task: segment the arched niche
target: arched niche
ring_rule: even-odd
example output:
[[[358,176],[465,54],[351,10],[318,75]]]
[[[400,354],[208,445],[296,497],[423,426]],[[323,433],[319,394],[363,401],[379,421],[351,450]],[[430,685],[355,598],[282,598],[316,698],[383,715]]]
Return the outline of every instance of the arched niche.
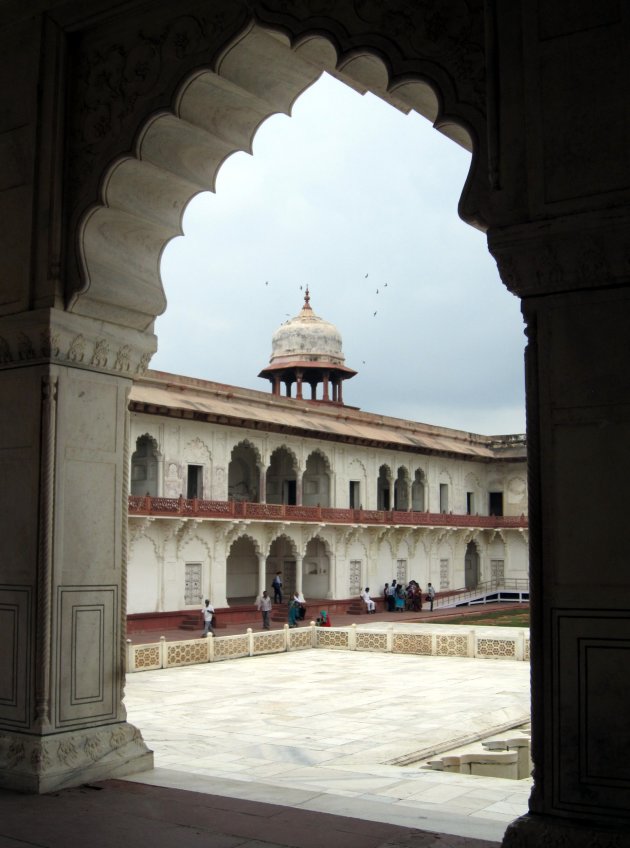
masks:
[[[229,606],[247,603],[252,603],[258,594],[258,558],[259,548],[254,539],[247,535],[243,535],[234,540],[231,545],[226,561],[226,593]]]
[[[330,499],[331,474],[330,469],[330,463],[327,456],[321,450],[315,450],[308,456],[302,480],[302,505],[327,507],[331,506]]]
[[[232,448],[228,470],[228,499],[256,503],[260,502],[260,466],[261,462],[259,452],[249,440],[243,440]]]
[[[266,472],[266,502],[272,504],[283,504],[294,505],[299,503],[298,476],[297,458],[291,450],[284,445],[275,449],[271,456],[269,465]]]
[[[158,497],[160,493],[159,471],[160,467],[160,456],[157,441],[154,437],[147,433],[139,437],[136,441],[136,446],[131,458],[131,468],[130,491],[131,495]]]

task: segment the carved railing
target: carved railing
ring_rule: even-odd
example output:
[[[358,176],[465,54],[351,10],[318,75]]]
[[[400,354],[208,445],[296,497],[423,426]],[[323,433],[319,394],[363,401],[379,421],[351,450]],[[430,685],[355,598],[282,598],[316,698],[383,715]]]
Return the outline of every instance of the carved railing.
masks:
[[[450,513],[435,513],[415,511],[390,511],[332,508],[327,507],[247,502],[230,500],[223,501],[177,498],[165,498],[129,495],[128,510],[130,515],[155,516],[179,516],[203,518],[247,518],[252,520],[375,525],[404,525],[408,526],[484,528],[494,529],[509,528],[528,528],[528,522],[526,516],[498,516],[458,515]]]
[[[167,642],[163,635],[153,642],[144,644],[127,643],[127,672],[134,672],[194,664],[222,661],[259,655],[311,649],[331,649],[381,652],[443,657],[453,657],[529,661],[530,653],[529,630],[525,628],[512,631],[508,636],[501,628],[484,628],[481,632],[468,628],[439,626],[434,629],[429,625],[418,631],[396,631],[392,624],[380,630],[362,630],[355,624],[345,628],[322,628],[312,624],[291,631],[287,624],[280,630],[254,632],[249,627],[244,634]]]

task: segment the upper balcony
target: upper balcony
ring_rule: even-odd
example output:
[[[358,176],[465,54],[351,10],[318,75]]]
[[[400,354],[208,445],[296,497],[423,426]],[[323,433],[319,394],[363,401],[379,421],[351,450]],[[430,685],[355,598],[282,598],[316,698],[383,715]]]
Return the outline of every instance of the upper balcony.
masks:
[[[448,513],[434,513],[414,511],[390,511],[331,508],[312,506],[247,502],[231,500],[227,501],[216,501],[199,499],[169,498],[130,495],[128,501],[129,516],[178,517],[209,519],[245,519],[257,521],[269,521],[309,523],[396,526],[441,527],[495,529],[509,528],[524,529],[528,527],[527,516],[501,516],[459,515]]]

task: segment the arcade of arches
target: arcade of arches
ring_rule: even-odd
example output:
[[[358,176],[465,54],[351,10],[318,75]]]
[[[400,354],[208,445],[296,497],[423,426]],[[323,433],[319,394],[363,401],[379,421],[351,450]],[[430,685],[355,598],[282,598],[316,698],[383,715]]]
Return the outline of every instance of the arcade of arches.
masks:
[[[302,401],[242,388],[152,371],[138,378],[130,395],[131,481],[128,554],[128,612],[146,623],[162,613],[187,613],[208,597],[217,611],[252,604],[280,570],[286,591],[301,590],[309,602],[354,600],[367,584],[376,596],[393,577],[426,586],[429,581],[440,591],[473,588],[499,574],[523,586],[527,578],[527,493],[524,437],[489,437],[392,418],[345,406],[339,418],[339,401]],[[472,542],[477,555],[475,569],[467,568],[467,552]],[[317,342],[303,333],[303,346],[308,353]],[[491,512],[497,493],[502,495],[502,509]]]
[[[447,136],[474,151],[459,207],[461,218],[484,231],[505,285],[521,298],[528,338],[526,357],[532,608],[532,708],[535,779],[529,814],[507,829],[504,845],[627,845],[630,821],[629,690],[621,671],[628,666],[630,631],[625,495],[630,470],[628,385],[630,150],[628,135],[630,8],[620,0],[514,0],[467,0],[316,3],[278,0],[129,0],[122,7],[105,0],[51,0],[45,4],[3,4],[2,31],[3,108],[0,112],[2,242],[0,284],[0,457],[3,477],[0,696],[0,771],[2,786],[41,792],[151,765],[139,731],[127,723],[122,703],[128,474],[128,393],[155,351],[153,320],[166,306],[157,268],[162,247],[179,229],[182,210],[194,192],[213,187],[217,169],[231,151],[249,148],[255,129],[272,112],[284,111],[324,68],[360,91],[371,90],[399,109],[419,111]],[[201,467],[192,488],[204,487],[203,473],[216,475],[211,461],[192,448],[187,463]],[[399,474],[393,466],[380,489],[393,506]],[[264,490],[259,476],[232,480],[251,496]],[[292,467],[286,456],[277,466],[282,476]],[[146,442],[145,460],[156,455]]]

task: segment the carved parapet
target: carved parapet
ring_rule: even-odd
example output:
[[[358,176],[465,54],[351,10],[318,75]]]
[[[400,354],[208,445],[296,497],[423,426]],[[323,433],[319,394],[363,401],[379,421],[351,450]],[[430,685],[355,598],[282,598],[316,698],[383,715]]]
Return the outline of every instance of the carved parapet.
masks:
[[[151,358],[157,347],[157,341],[153,333],[135,330],[75,315],[64,311],[43,309],[18,315],[5,317],[0,320],[0,369],[13,368],[17,365],[57,364],[69,367],[101,372],[132,378],[142,375],[147,369]]]

